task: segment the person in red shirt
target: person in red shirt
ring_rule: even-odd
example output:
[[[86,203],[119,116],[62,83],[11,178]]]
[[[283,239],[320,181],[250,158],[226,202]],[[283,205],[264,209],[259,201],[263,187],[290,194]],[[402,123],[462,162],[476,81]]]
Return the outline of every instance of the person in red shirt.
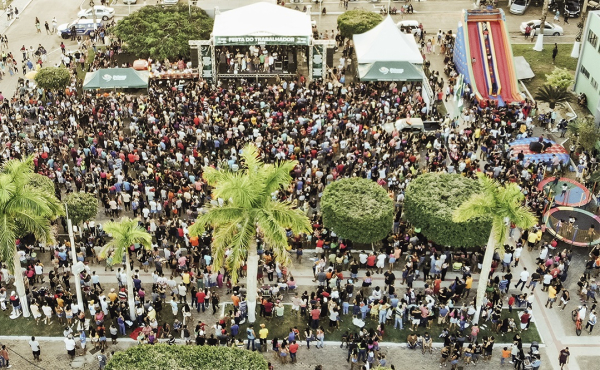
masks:
[[[376,260],[376,255],[375,257],[374,253],[372,253],[368,256],[367,261],[367,263],[366,264],[368,268],[374,268]]]
[[[321,311],[319,308],[315,307],[312,311],[311,309],[311,326],[313,329],[317,329],[319,325],[319,320]]]
[[[204,311],[205,313],[205,302],[206,294],[204,291],[200,290],[197,294],[196,292],[197,307],[197,311],[199,314],[200,310],[201,308],[203,313]]]
[[[270,301],[266,301],[268,302],[265,302],[263,306],[264,306],[264,311],[265,317],[271,317],[272,315],[273,303]]]
[[[291,363],[295,363],[297,361],[296,357],[299,346],[296,341],[292,341],[292,342],[288,347],[289,350]]]

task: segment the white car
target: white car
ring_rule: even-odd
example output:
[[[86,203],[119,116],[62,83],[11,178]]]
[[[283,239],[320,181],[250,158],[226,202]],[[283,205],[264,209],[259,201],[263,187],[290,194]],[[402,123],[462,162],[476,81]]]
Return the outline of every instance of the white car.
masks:
[[[94,7],[95,11],[95,15],[97,19],[101,19],[105,21],[114,17],[115,10],[112,8],[100,5]],[[78,17],[82,19],[94,19],[93,8],[88,8],[90,9],[82,10],[78,13]]]
[[[178,2],[178,0],[163,0],[162,3],[164,5],[176,5]]]
[[[564,34],[563,28],[557,25],[552,23],[546,22],[545,25],[543,34],[546,36],[560,36]],[[532,29],[536,29],[536,34],[538,34],[541,21],[539,20],[533,20],[521,23],[520,28],[520,33],[525,34],[526,27],[529,25]]]
[[[123,4],[137,4],[137,0],[123,0]]]

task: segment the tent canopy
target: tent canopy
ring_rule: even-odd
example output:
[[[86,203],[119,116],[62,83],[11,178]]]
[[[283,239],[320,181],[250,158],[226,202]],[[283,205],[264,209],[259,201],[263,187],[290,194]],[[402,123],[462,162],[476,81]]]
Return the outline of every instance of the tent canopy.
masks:
[[[305,13],[269,3],[261,2],[230,10],[216,16],[213,28],[213,34],[215,45],[253,45],[260,44],[273,45],[284,44],[309,45],[312,29],[310,16]]]
[[[416,64],[423,64],[423,58],[412,34],[405,34],[400,31],[390,16],[388,15],[385,20],[374,28],[362,34],[355,34],[353,37],[358,64],[372,63],[380,61],[405,61]]]
[[[86,73],[85,79],[83,85],[83,90],[96,89],[136,88],[148,88],[149,72],[147,71],[137,71],[132,68],[108,68]]]
[[[365,64],[358,64],[359,79],[362,81],[423,81],[423,75],[421,71],[409,62],[403,61],[381,62],[382,61]]]

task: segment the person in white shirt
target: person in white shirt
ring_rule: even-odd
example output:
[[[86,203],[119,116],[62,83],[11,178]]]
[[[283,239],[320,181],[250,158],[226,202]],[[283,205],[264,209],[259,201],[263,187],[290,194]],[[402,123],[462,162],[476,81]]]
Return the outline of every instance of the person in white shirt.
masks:
[[[518,283],[516,284],[515,288],[518,289],[519,287],[520,284],[521,286],[521,292],[525,286],[525,284],[529,278],[530,275],[525,266],[523,270],[520,274],[520,279]]]
[[[41,361],[40,356],[40,345],[39,343],[34,336],[32,336],[30,342],[29,340],[29,344],[31,348],[33,354],[34,360],[39,361]]]

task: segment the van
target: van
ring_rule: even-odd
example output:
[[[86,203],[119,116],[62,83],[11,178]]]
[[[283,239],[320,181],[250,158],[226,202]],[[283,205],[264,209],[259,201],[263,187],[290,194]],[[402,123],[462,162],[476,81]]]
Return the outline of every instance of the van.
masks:
[[[102,26],[102,22],[98,20],[94,28],[94,19],[78,19],[70,23],[66,23],[58,26],[57,29],[57,34],[61,36],[64,39],[71,37],[71,29],[73,26],[75,27],[77,36],[89,36],[92,31],[101,27]]]
[[[530,4],[530,0],[514,0],[511,5],[509,9],[509,12],[513,14],[520,15],[524,14],[524,13]]]
[[[419,29],[419,22],[415,20],[404,20],[402,21],[401,21],[396,24],[399,30],[403,32],[404,33],[411,34],[415,35],[417,32],[418,27]]]

